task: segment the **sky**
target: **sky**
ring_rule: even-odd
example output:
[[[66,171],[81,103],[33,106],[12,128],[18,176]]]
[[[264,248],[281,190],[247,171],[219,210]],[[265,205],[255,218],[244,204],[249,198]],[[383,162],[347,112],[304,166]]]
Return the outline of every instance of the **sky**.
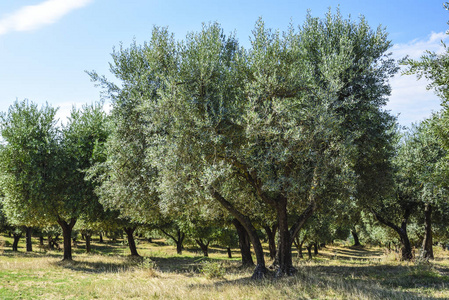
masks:
[[[267,1],[241,0],[237,1],[195,0],[188,1],[176,0],[31,0],[1,0],[0,5],[0,111],[5,112],[14,101],[28,99],[40,105],[48,103],[54,107],[59,107],[58,117],[63,121],[74,105],[79,108],[84,104],[90,104],[100,100],[100,89],[95,87],[85,72],[94,70],[112,80],[109,70],[110,54],[121,42],[125,47],[135,40],[139,45],[149,39],[153,26],[166,26],[181,41],[188,32],[201,30],[202,23],[219,22],[226,33],[234,32],[242,45],[248,47],[252,30],[258,18],[262,17],[267,27],[282,31],[288,29],[289,24],[302,25],[309,9],[313,17],[323,17],[330,7],[334,13],[338,6],[343,16],[356,20],[362,14],[372,28],[385,27],[393,44],[391,50],[394,58],[399,59],[407,55],[413,58],[419,58],[425,50],[442,51],[441,40],[448,41],[449,37],[445,33],[448,29],[449,12],[444,9],[442,0],[379,0],[375,1],[355,0],[287,0]],[[399,123],[404,126],[421,121],[440,109],[440,100],[433,92],[426,90],[426,80],[417,81],[415,76],[398,75],[390,81],[392,92],[386,109],[398,117]]]

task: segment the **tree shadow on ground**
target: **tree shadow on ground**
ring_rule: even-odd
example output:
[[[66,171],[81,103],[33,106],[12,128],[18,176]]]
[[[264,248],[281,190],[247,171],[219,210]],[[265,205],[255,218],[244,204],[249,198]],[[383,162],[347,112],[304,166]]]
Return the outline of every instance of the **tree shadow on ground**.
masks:
[[[192,284],[189,288],[231,288],[237,285],[250,285],[263,287],[272,286],[281,288],[287,286],[291,289],[296,289],[304,295],[304,299],[309,299],[306,293],[317,294],[317,289],[332,290],[344,295],[351,299],[363,298],[372,299],[438,299],[422,295],[423,289],[428,289],[445,291],[449,282],[447,277],[437,277],[426,269],[424,270],[418,266],[352,266],[318,266],[299,266],[297,275],[288,277],[274,278],[271,272],[266,279],[260,280],[251,280],[250,277],[241,278],[234,280],[222,280],[207,284]],[[403,289],[411,289],[416,291],[406,291]]]
[[[334,248],[328,252],[324,251],[320,252],[320,256],[331,258],[336,258],[346,260],[361,260],[372,259],[377,257],[379,258],[385,253],[381,250],[369,250],[357,247],[351,247],[349,248]]]
[[[124,272],[132,270],[139,267],[139,264],[142,262],[143,258],[123,257],[122,262],[114,262],[92,261],[79,261],[75,260],[69,261],[59,261],[54,263],[55,266],[60,267],[74,271],[80,272],[91,273],[113,273]]]
[[[59,253],[50,252],[42,251],[23,252],[21,251],[16,252],[11,250],[4,250],[0,255],[0,256],[11,257],[17,257],[36,258],[48,257],[57,258],[62,258],[62,255]]]
[[[162,272],[169,272],[186,273],[186,275],[192,275],[196,273],[199,273],[202,267],[202,263],[206,261],[211,262],[216,262],[222,264],[221,267],[226,269],[227,273],[229,271],[231,272],[238,269],[241,264],[239,261],[234,261],[218,259],[206,257],[187,257],[183,256],[175,257],[160,257],[150,256],[150,259],[155,262],[158,270]]]
[[[151,242],[148,243],[153,244],[159,246],[165,246],[169,245],[168,243],[162,240],[153,239]]]
[[[110,255],[119,255],[125,253],[123,252],[127,250],[126,247],[125,249],[122,243],[107,243],[98,244],[100,243],[96,243],[91,245],[91,253],[95,254]],[[78,244],[73,250],[73,252],[78,254],[85,253],[86,253],[86,245],[84,244]]]

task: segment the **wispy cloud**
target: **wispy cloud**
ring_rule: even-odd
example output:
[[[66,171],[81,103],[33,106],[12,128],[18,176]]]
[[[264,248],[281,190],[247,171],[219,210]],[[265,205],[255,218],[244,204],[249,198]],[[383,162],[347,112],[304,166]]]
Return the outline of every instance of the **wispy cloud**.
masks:
[[[440,110],[440,99],[435,95],[433,91],[425,89],[428,83],[425,79],[417,80],[416,76],[412,75],[403,75],[397,74],[390,82],[392,89],[392,93],[387,108],[391,110],[393,114],[400,114],[399,119],[400,124],[409,126],[413,123],[421,121],[430,116],[432,112]],[[428,50],[438,53],[441,53],[444,49],[440,42],[449,40],[449,36],[442,32],[438,33],[432,32],[427,39],[421,40],[416,39],[407,43],[394,45],[392,49],[394,59],[400,59],[408,55],[411,58],[418,59]]]
[[[28,31],[37,29],[46,25],[54,23],[73,10],[86,6],[94,0],[48,0],[36,5],[25,6],[0,20],[0,35],[2,35],[14,31]]]

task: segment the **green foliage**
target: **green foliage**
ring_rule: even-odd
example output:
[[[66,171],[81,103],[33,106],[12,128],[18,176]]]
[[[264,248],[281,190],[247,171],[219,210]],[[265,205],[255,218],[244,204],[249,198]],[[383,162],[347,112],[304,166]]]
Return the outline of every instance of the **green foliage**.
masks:
[[[222,263],[215,261],[214,261],[205,260],[201,262],[201,267],[200,271],[209,279],[220,279],[224,278],[225,273],[225,269]]]
[[[82,215],[84,219],[91,220],[100,216],[103,209],[99,203],[97,197],[94,192],[95,184],[92,180],[85,180],[85,173],[90,166],[105,159],[102,154],[105,143],[109,133],[109,129],[106,125],[106,115],[102,109],[101,102],[90,106],[85,106],[80,110],[73,109],[66,125],[62,130],[62,141],[61,145],[64,151],[65,175],[64,181],[65,189],[65,206],[63,211],[67,214],[66,218],[74,217],[78,218]]]
[[[62,164],[59,145],[60,133],[56,126],[55,115],[57,110],[47,105],[38,110],[38,106],[25,100],[21,102],[16,101],[6,114],[1,115],[1,135],[5,142],[1,148],[1,185],[5,196],[3,200],[3,209],[10,223],[19,225],[26,224],[40,224],[55,221],[53,211],[55,204],[62,201],[60,194],[61,188],[58,180],[61,176]]]
[[[113,105],[111,119],[115,126],[106,148],[107,161],[90,170],[101,184],[97,191],[103,204],[120,210],[123,215],[139,221],[152,222],[155,216],[176,219],[194,214],[199,206],[201,216],[217,214],[216,192],[226,200],[225,208],[234,215],[242,214],[251,221],[267,218],[282,220],[282,243],[291,243],[288,233],[289,225],[294,233],[301,222],[295,219],[308,207],[315,208],[338,200],[344,202],[355,198],[365,202],[387,191],[378,186],[390,182],[389,161],[394,120],[383,108],[390,91],[388,80],[398,69],[387,53],[391,45],[383,28],[372,30],[363,17],[357,22],[329,12],[324,19],[314,18],[309,13],[303,26],[296,29],[292,26],[285,32],[274,31],[266,28],[262,19],[255,24],[250,49],[242,49],[233,34],[226,36],[218,23],[204,24],[200,32],[189,33],[183,41],[177,43],[166,28],[154,28],[150,41],[140,46],[133,42],[128,49],[121,47],[112,54],[111,72],[122,82],[120,87],[91,71],[91,77],[104,88]],[[291,249],[289,244],[281,249]]]

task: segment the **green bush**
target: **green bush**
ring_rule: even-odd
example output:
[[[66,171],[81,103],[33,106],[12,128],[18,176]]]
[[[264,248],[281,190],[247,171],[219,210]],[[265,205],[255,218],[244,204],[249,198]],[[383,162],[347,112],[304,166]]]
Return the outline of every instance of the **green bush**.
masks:
[[[200,270],[206,277],[210,279],[215,278],[223,278],[225,273],[225,270],[222,264],[217,262],[207,261],[203,261],[202,263],[201,270]]]

